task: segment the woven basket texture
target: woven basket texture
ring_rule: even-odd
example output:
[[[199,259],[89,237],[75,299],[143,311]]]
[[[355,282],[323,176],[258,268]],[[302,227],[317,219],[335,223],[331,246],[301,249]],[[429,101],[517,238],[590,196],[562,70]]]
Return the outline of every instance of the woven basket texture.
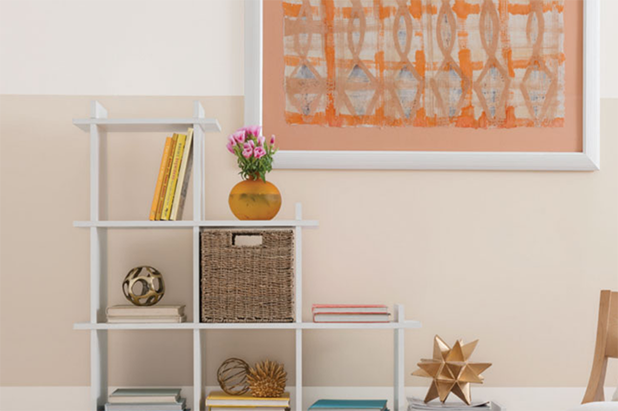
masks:
[[[202,229],[201,234],[201,321],[207,323],[231,323],[294,322],[294,231],[289,229],[253,229],[249,230],[227,229]],[[240,236],[261,236],[262,242],[258,245],[236,245],[236,239]]]

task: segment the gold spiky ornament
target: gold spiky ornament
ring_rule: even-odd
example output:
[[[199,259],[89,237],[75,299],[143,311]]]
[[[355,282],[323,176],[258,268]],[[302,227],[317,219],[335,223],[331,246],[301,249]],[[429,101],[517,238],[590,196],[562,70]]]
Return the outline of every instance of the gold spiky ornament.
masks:
[[[247,377],[251,392],[254,397],[267,398],[278,398],[282,396],[285,390],[287,378],[287,373],[284,369],[283,365],[273,361],[266,360],[261,362],[256,363],[255,366],[250,368]]]
[[[435,335],[433,359],[423,359],[418,364],[419,370],[414,371],[411,375],[432,378],[434,379],[424,400],[425,404],[438,397],[444,403],[451,392],[464,401],[467,405],[471,405],[470,383],[482,383],[484,378],[481,373],[490,367],[492,363],[470,363],[469,359],[477,344],[478,340],[465,344],[459,339],[451,349],[440,337]]]

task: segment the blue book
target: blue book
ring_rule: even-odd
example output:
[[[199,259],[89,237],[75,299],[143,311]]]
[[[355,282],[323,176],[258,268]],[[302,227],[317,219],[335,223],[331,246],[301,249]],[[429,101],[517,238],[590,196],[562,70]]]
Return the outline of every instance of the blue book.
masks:
[[[313,410],[329,411],[334,410],[362,411],[365,410],[376,410],[387,411],[387,400],[318,400],[308,409]]]

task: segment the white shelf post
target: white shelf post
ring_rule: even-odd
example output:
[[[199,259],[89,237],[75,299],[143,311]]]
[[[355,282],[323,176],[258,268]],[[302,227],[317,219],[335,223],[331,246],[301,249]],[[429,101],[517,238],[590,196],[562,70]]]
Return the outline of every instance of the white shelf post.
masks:
[[[90,227],[90,299],[91,303],[90,318],[91,323],[95,324],[103,319],[107,302],[107,237],[105,228]],[[106,173],[106,136],[97,125],[90,125],[90,218],[92,222],[107,218],[107,212],[105,191]],[[107,330],[93,330],[91,332],[91,376],[91,395],[90,408],[94,411],[103,406],[107,400],[108,370],[108,343]],[[107,111],[98,101],[91,101],[91,118],[107,118]]]
[[[202,347],[201,332],[198,328],[193,331],[193,361],[194,373],[193,400],[194,404],[192,409],[196,411],[200,411],[202,403],[202,386],[205,385],[202,380]]]
[[[394,330],[394,396],[393,398],[394,402],[393,411],[400,411],[405,402],[404,381],[404,331],[403,327],[399,327]],[[405,322],[405,314],[403,305],[397,304],[395,306],[395,321],[402,324]]]
[[[205,198],[205,192],[203,183],[203,179],[205,174],[204,147],[204,131],[199,124],[194,124],[194,133],[193,162],[194,171],[193,175],[194,193],[194,221],[198,221],[202,220],[204,216]],[[194,102],[193,119],[205,119],[205,111],[200,102],[196,100]]]
[[[193,229],[193,321],[199,324],[200,312],[200,234],[199,222],[203,220],[204,208],[203,210],[204,202],[203,173],[204,153],[203,144],[204,132],[200,127],[194,126],[193,147],[193,177],[193,220],[194,224]],[[204,110],[199,101],[194,101],[194,118],[204,118]]]
[[[204,131],[198,124],[194,124],[193,149],[193,218],[194,222],[198,222],[204,219],[205,193],[203,181],[204,175]],[[201,411],[202,395],[202,387],[205,385],[203,380],[202,345],[201,333],[200,329],[193,329],[193,345],[194,389],[193,396],[194,400],[193,409],[196,411]],[[198,325],[200,321],[200,232],[200,226],[193,226],[193,322]],[[193,117],[196,119],[201,119],[205,118],[205,112],[203,107],[199,101],[194,101]]]
[[[295,318],[297,324],[301,324],[303,320],[302,315],[302,232],[302,227],[297,225],[295,228]],[[296,404],[295,411],[302,411],[302,399],[303,395],[302,388],[303,387],[302,380],[302,328],[297,328],[295,333],[296,355],[295,353],[296,373],[296,387],[295,392]],[[297,222],[302,221],[302,203],[296,203],[295,208],[295,218]]]
[[[294,410],[299,411],[303,410],[302,403],[303,399],[302,366],[302,329],[298,328],[295,332],[295,338],[296,350],[295,354],[296,372],[295,397],[295,406]]]

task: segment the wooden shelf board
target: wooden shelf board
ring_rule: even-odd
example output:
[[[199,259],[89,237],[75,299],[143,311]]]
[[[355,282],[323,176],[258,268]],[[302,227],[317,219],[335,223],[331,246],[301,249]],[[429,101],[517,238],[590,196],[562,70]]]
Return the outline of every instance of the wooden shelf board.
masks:
[[[204,132],[217,132],[221,130],[219,123],[216,119],[204,118],[162,118],[154,119],[132,118],[103,119],[91,118],[86,119],[74,119],[72,123],[85,132],[90,132],[90,125],[98,125],[100,129],[110,132],[176,132],[191,127],[200,126]]]
[[[312,220],[251,220],[247,221],[235,220],[216,220],[194,221],[127,221],[75,221],[74,226],[80,228],[89,228],[93,227],[108,228],[181,228],[204,227],[214,228],[221,227],[236,228],[259,227],[299,227],[314,228],[319,226],[318,221]]]
[[[78,323],[74,324],[74,329],[79,330],[136,330],[173,329],[177,330],[210,329],[224,330],[227,329],[259,330],[264,329],[288,329],[292,330],[299,329],[317,329],[344,330],[348,329],[365,330],[376,330],[385,329],[389,330],[400,329],[414,329],[421,328],[421,323],[417,321],[406,321],[404,322],[376,323],[314,323],[310,322],[300,323],[138,323],[130,324],[126,323],[120,324],[116,323],[112,324],[106,323]]]

